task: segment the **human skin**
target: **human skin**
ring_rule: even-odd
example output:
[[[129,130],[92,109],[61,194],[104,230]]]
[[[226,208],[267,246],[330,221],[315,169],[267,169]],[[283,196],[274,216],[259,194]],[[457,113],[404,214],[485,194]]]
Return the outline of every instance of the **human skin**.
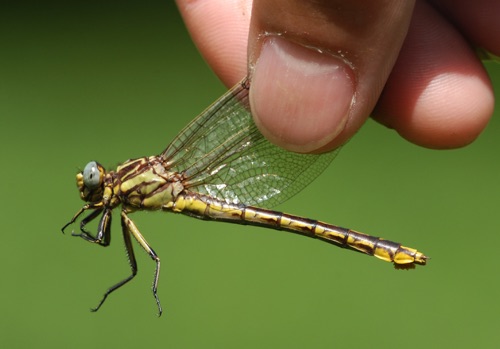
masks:
[[[318,152],[330,150],[341,145],[359,129],[369,116],[395,130],[404,138],[421,146],[438,149],[462,147],[473,141],[485,127],[493,112],[494,96],[488,75],[474,52],[474,47],[480,47],[500,56],[500,20],[500,1],[494,0],[429,0],[411,1],[389,0],[366,1],[358,0],[233,0],[177,0],[180,11],[195,43],[211,67],[226,85],[231,86],[247,75],[251,77],[250,102],[255,121],[262,133],[272,142],[289,150],[301,152]]]

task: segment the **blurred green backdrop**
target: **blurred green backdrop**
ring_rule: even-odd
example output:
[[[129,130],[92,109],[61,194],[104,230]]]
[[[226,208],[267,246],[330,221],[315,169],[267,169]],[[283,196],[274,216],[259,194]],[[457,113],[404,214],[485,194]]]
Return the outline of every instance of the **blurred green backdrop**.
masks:
[[[313,240],[272,230],[199,221],[178,215],[155,213],[137,213],[132,217],[163,260],[159,291],[165,313],[157,319],[156,308],[150,289],[154,264],[136,245],[140,273],[134,281],[111,296],[98,314],[88,310],[97,304],[105,288],[129,274],[117,216],[113,224],[113,244],[105,249],[61,233],[60,229],[82,205],[74,183],[75,172],[93,158],[110,167],[129,158],[159,153],[182,127],[225,90],[197,53],[173,4],[168,1],[13,2],[0,8],[0,114],[2,245],[2,288],[0,302],[0,345],[5,348],[150,348],[354,348],[358,347],[411,348],[493,348],[500,340],[499,264],[496,249],[500,242],[500,161],[500,120],[498,112],[480,138],[468,148],[450,151],[432,151],[413,146],[388,129],[369,121],[318,180],[279,209],[389,238],[420,249],[433,258],[428,265],[409,272],[396,271],[388,264]],[[497,89],[500,84],[500,66],[488,65]]]

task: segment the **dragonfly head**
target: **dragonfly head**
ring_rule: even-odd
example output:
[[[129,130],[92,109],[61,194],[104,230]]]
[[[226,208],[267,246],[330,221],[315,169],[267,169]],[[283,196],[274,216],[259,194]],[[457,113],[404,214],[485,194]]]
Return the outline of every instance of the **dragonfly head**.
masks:
[[[104,167],[95,161],[90,161],[85,167],[83,171],[78,173],[76,177],[77,185],[80,192],[81,199],[86,202],[96,202],[101,200],[103,195],[104,189],[104,185],[105,171]]]

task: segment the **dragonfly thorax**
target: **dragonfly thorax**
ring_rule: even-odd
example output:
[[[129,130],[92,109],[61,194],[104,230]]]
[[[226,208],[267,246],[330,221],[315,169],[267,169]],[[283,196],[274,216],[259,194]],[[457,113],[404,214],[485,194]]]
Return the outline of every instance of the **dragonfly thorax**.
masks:
[[[113,188],[112,192],[116,198],[114,199],[120,201],[128,211],[139,210],[157,210],[165,208],[173,204],[177,197],[184,189],[182,181],[182,177],[179,173],[168,171],[160,157],[153,156],[128,160],[120,165],[113,174],[112,183]],[[105,177],[105,188],[107,182]]]

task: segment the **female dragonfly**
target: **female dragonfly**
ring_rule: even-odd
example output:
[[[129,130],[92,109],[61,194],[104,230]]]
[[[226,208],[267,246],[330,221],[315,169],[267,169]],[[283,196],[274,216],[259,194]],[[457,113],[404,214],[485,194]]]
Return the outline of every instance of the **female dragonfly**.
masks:
[[[259,226],[287,231],[328,242],[338,246],[367,254],[392,263],[397,268],[410,269],[417,264],[425,265],[428,257],[415,249],[406,247],[394,242],[314,220],[258,207],[263,205],[274,206],[288,199],[306,186],[323,171],[336,156],[336,152],[321,154],[300,154],[288,152],[268,142],[258,130],[252,120],[248,100],[249,81],[245,79],[226,93],[184,128],[160,155],[129,160],[118,166],[115,171],[107,171],[97,162],[91,160],[76,177],[81,199],[86,203],[62,229],[63,233],[84,211],[91,211],[80,223],[80,232],[71,234],[105,247],[109,245],[112,210],[121,205],[121,222],[124,239],[132,274],[108,289],[99,304],[91,310],[97,311],[111,293],[133,279],[137,272],[137,262],[132,248],[131,235],[156,263],[152,290],[161,316],[162,310],[157,293],[160,268],[160,259],[128,215],[137,210],[161,210],[188,215],[196,218]],[[100,215],[100,219],[95,236],[86,230],[85,226]]]

